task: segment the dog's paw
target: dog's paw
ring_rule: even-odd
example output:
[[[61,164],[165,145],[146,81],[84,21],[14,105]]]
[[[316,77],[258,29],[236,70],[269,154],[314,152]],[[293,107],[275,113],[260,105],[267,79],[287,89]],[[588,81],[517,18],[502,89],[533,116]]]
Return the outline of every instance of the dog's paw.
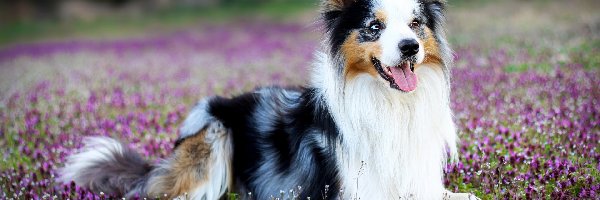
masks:
[[[473,194],[469,193],[453,193],[449,191],[447,191],[444,193],[443,200],[482,200]]]

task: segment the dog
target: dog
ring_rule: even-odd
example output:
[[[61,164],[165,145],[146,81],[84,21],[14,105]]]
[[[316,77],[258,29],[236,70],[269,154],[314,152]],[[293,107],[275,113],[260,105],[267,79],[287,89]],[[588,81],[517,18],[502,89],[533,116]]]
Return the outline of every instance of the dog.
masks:
[[[94,191],[128,197],[140,196],[191,199],[219,199],[234,191],[243,199],[270,199],[285,194],[296,199],[432,199],[477,199],[472,194],[448,192],[442,183],[446,161],[456,159],[457,134],[449,103],[452,56],[444,31],[446,2],[437,0],[321,0],[321,14],[325,36],[322,47],[317,51],[308,86],[295,88],[265,87],[230,98],[216,96],[204,98],[192,109],[180,128],[180,134],[171,156],[153,165],[118,141],[104,137],[90,137],[85,140],[85,147],[78,153],[68,157],[65,167],[60,170],[60,180],[66,183],[72,182]]]

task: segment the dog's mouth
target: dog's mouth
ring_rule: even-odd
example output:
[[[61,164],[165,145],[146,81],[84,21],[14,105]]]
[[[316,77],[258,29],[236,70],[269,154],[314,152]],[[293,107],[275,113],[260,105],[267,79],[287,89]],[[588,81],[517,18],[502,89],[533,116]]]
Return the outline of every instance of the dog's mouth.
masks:
[[[416,75],[414,72],[414,63],[409,61],[403,61],[400,65],[396,66],[387,66],[383,64],[376,58],[372,58],[372,61],[376,69],[382,78],[390,83],[390,87],[404,92],[410,92],[415,90],[417,86],[418,80]]]

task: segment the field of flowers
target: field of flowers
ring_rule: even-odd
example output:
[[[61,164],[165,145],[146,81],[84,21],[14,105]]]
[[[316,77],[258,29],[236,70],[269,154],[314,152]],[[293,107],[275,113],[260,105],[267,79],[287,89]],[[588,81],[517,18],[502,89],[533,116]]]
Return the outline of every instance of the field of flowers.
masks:
[[[109,199],[111,194],[94,194],[73,184],[62,185],[56,182],[56,170],[63,164],[65,157],[80,147],[83,136],[104,135],[124,140],[150,160],[166,157],[173,147],[178,125],[196,100],[208,95],[233,95],[264,85],[297,85],[306,83],[311,58],[320,38],[319,32],[305,22],[249,21],[194,25],[198,28],[151,36],[104,40],[83,39],[15,45],[0,49],[0,199],[83,199]],[[459,162],[447,165],[445,184],[452,191],[471,192],[484,199],[600,199],[600,57],[600,40],[587,40],[593,36],[577,35],[583,42],[568,45],[562,53],[517,42],[492,47],[474,42],[455,44],[456,65],[452,73],[452,105],[459,130]]]

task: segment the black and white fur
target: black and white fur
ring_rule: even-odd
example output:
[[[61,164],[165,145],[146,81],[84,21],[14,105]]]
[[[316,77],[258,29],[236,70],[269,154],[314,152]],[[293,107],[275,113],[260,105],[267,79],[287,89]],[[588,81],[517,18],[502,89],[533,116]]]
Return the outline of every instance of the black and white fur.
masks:
[[[359,199],[466,199],[475,197],[467,194],[449,193],[443,186],[443,168],[449,156],[455,158],[457,137],[449,104],[449,69],[451,65],[450,51],[443,32],[443,16],[444,2],[425,0],[323,0],[323,18],[327,35],[322,50],[317,53],[309,86],[301,88],[266,87],[231,98],[207,97],[195,106],[180,128],[180,136],[173,156],[153,166],[115,140],[107,138],[87,138],[86,147],[81,152],[70,157],[61,172],[61,181],[71,181],[96,191],[121,195],[162,196],[164,191],[181,191],[167,196],[195,199],[218,199],[228,191],[240,194],[243,198],[266,199],[279,196],[281,191],[297,190],[300,199]],[[385,13],[385,29],[375,35],[363,35],[353,43],[375,45],[379,62],[386,66],[394,66],[409,59],[419,80],[418,88],[411,92],[404,92],[390,86],[389,80],[367,73],[359,73],[352,77],[347,77],[349,53],[343,50],[350,34],[368,28],[376,12]],[[173,177],[167,178],[183,167],[188,166],[198,182],[188,189],[173,190]],[[408,58],[398,50],[398,43],[407,38],[419,41],[419,52]],[[423,42],[428,38],[435,42],[440,61],[426,63],[428,50]],[[211,151],[196,154],[182,151],[196,145],[187,138],[199,137]],[[205,155],[198,164],[186,165],[180,163],[197,160],[193,155]],[[422,29],[408,27],[416,19],[421,20]],[[429,29],[428,35],[421,31]]]

